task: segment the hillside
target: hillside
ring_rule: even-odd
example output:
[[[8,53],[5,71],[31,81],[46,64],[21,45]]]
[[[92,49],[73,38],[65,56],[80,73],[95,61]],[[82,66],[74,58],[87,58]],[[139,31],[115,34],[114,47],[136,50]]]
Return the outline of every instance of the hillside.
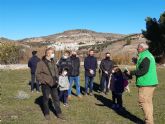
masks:
[[[128,56],[130,60],[130,57],[135,56],[137,45],[142,42],[146,41],[147,40],[140,35],[142,34],[132,34],[128,35],[109,33],[102,33],[89,30],[88,30],[76,29],[78,30],[73,30],[65,31],[61,33],[50,35],[41,37],[25,38],[27,39],[18,40],[14,42],[16,45],[21,46],[27,59],[26,60],[31,56],[31,50],[35,50],[39,51],[39,56],[42,56],[44,53],[44,49],[51,46],[55,48],[60,54],[57,55],[58,59],[61,55],[60,51],[69,50],[74,50],[78,51],[81,58],[83,59],[89,49],[93,49],[96,50],[96,56],[100,59],[102,58],[104,53],[108,51],[110,51],[113,57],[123,56],[124,60]],[[14,41],[5,38],[1,38],[0,41],[3,42],[9,42]]]

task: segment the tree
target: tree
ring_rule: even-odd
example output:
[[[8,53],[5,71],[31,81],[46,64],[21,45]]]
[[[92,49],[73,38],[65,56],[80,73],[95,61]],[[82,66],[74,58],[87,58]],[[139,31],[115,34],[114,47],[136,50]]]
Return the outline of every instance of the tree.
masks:
[[[146,23],[146,30],[142,30],[142,33],[146,39],[147,38],[150,41],[146,42],[148,43],[150,52],[157,58],[158,62],[165,63],[165,12],[161,14],[159,20],[158,20],[155,18],[148,17],[145,19]]]

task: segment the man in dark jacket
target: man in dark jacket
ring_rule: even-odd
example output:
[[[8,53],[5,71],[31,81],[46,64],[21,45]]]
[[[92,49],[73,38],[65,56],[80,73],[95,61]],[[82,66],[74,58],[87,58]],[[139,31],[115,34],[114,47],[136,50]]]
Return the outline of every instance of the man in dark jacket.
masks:
[[[36,80],[36,75],[35,75],[37,64],[40,60],[37,56],[37,51],[32,51],[32,56],[29,60],[28,62],[28,66],[31,70],[31,91],[32,93],[34,89],[34,85],[36,81],[36,87],[37,92],[41,91],[39,89],[39,84],[38,80]]]
[[[65,53],[64,54],[58,62],[57,64],[59,71],[60,75],[62,72],[62,70],[67,69],[68,71],[68,76],[70,76],[72,71],[72,66],[70,58],[70,52],[69,51],[65,51]]]
[[[69,97],[68,95],[69,100],[71,97],[71,95],[72,86],[73,80],[76,86],[76,92],[78,97],[81,98],[80,91],[80,79],[79,75],[80,71],[80,60],[78,56],[77,58],[77,53],[74,51],[73,50],[71,57],[70,58],[72,66],[72,70],[69,77],[70,88],[69,88],[68,93]]]
[[[43,109],[45,117],[48,120],[50,120],[49,109],[48,100],[49,102],[49,97],[50,93],[54,104],[54,105],[57,117],[61,119],[64,119],[60,106],[60,102],[59,100],[57,87],[58,85],[58,79],[59,75],[58,70],[56,64],[56,63],[53,59],[55,55],[54,54],[54,49],[52,48],[48,48],[45,52],[45,56],[43,58],[37,65],[36,76],[39,81],[40,81],[43,95]]]
[[[90,93],[88,94],[93,95],[92,91],[93,93],[93,82],[94,78],[96,75],[97,64],[97,60],[95,56],[94,58],[94,50],[90,50],[89,53],[89,55],[85,58],[84,62],[85,74],[85,95],[87,95],[88,91],[88,84],[90,88]]]
[[[110,54],[108,51],[105,55],[105,58],[101,61],[100,68],[102,72],[101,81],[100,79],[101,92],[104,92],[106,94],[109,90],[108,86],[109,82],[109,78],[113,67],[114,66],[114,62],[111,60],[110,59]]]

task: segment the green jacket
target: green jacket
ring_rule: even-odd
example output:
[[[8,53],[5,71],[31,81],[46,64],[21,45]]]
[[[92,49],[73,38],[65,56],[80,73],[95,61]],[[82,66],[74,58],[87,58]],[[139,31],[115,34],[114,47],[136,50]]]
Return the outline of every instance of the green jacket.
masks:
[[[156,68],[156,63],[154,58],[152,54],[147,50],[144,51],[140,53],[139,52],[139,56],[137,62],[136,69],[139,69],[139,67],[144,58],[148,57],[147,58],[151,61],[150,62],[149,68],[147,73],[141,76],[137,77],[136,84],[138,86],[150,86],[157,85],[158,83]]]

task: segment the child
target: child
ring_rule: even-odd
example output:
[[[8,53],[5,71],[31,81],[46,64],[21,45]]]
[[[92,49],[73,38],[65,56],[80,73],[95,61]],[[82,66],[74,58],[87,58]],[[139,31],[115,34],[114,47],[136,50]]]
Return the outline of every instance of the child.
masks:
[[[119,109],[123,107],[122,94],[124,91],[124,80],[122,72],[120,68],[116,66],[116,67],[113,68],[111,80],[110,88],[112,92],[112,97],[113,103],[112,108],[115,109],[115,108]],[[117,99],[117,104],[116,102]]]
[[[63,69],[62,73],[59,77],[59,91],[60,89],[59,98],[62,102],[63,100],[64,106],[68,107],[68,103],[67,98],[68,96],[69,82],[67,74],[68,73],[67,69]]]

